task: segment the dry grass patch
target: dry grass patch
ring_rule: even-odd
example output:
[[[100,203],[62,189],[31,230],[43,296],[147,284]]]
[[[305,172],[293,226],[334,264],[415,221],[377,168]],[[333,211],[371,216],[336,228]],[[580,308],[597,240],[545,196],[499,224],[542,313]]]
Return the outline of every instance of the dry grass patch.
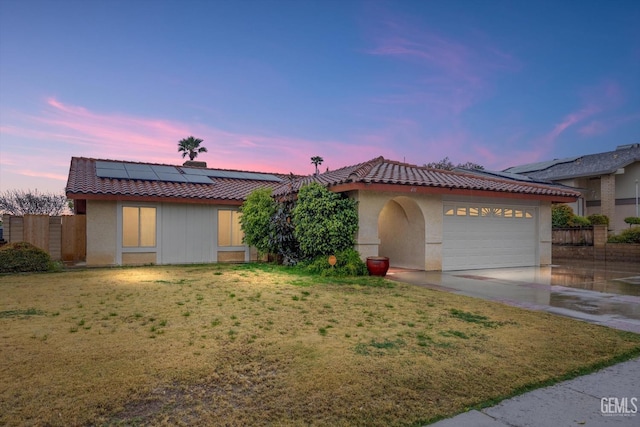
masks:
[[[371,278],[332,280],[295,274],[270,266],[231,266],[213,265],[106,269],[0,277],[0,425],[188,425],[192,424],[259,425],[410,425],[454,414],[472,406],[624,357],[640,352],[640,336],[538,312],[531,312],[494,303]]]

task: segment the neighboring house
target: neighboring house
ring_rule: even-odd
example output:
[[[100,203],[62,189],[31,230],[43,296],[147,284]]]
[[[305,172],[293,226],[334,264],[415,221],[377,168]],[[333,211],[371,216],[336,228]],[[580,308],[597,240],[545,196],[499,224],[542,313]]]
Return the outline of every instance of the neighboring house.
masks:
[[[255,252],[244,246],[238,220],[238,208],[252,190],[266,186],[274,189],[275,197],[296,191],[305,183],[319,182],[332,191],[344,193],[358,201],[359,228],[356,238],[356,248],[363,258],[377,255],[390,257],[392,266],[428,270],[455,270],[481,268],[547,265],[551,263],[551,203],[557,202],[573,203],[581,193],[559,186],[431,169],[387,160],[381,157],[359,164],[316,175],[296,177],[292,182],[287,175],[89,159],[73,157],[66,190],[67,196],[75,201],[76,213],[87,215],[87,265],[161,264],[230,261],[247,261],[255,258]]]
[[[640,144],[621,145],[614,151],[574,157],[518,166],[509,168],[505,172],[525,175],[534,179],[557,183],[576,188],[581,192],[581,197],[571,205],[577,215],[586,216],[593,214],[603,214],[610,218],[610,230],[617,232],[629,227],[624,221],[624,217],[639,216],[638,208],[638,187],[640,179]]]

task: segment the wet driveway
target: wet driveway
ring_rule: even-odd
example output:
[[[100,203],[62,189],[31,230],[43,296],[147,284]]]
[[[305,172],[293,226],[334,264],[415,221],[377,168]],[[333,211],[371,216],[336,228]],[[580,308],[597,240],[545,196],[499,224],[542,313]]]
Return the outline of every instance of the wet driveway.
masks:
[[[391,268],[386,278],[412,284],[500,302],[529,309],[541,310],[576,318],[590,322],[624,330],[640,333],[640,265],[629,263],[601,263],[572,261],[546,267],[533,267],[437,272],[429,272]]]

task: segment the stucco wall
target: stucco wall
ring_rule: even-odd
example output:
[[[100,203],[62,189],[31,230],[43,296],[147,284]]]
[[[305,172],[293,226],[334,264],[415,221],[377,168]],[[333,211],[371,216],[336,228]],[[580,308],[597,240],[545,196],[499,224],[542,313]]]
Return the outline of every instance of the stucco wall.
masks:
[[[424,269],[425,257],[425,221],[421,210],[415,200],[404,196],[398,196],[388,201],[383,208],[378,219],[378,231],[380,239],[379,255],[394,258],[393,265],[399,267],[407,268]]]
[[[116,229],[117,203],[109,201],[101,201],[87,200],[87,207],[86,223],[87,245],[86,262],[88,266],[108,266],[116,264],[116,256],[117,234]]]
[[[539,243],[538,249],[539,259],[539,264],[542,266],[550,265],[552,262],[552,233],[551,202],[541,202],[541,203],[538,209],[538,221]]]
[[[157,264],[157,254],[154,252],[138,252],[134,253],[122,253],[122,265],[138,265]]]
[[[381,192],[366,191],[349,194],[359,202],[358,206],[360,225],[356,238],[356,248],[364,259],[369,256],[388,256],[392,254],[390,261],[391,266],[398,266],[430,270],[440,270],[442,266],[442,202],[440,196],[413,195],[409,196],[405,193]],[[409,217],[416,218],[420,216],[423,222],[422,227],[407,229]],[[407,240],[407,233],[416,233]],[[407,222],[401,219],[407,214]],[[381,238],[385,242],[381,248]],[[380,236],[379,230],[385,229]]]

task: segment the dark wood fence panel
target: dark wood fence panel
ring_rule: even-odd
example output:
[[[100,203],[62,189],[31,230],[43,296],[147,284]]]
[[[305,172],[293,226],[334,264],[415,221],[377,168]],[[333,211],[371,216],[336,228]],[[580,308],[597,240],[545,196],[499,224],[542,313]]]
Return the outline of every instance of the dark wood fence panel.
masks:
[[[593,227],[583,227],[579,228],[554,228],[552,231],[552,243],[555,245],[588,246],[593,246],[594,242],[594,234]]]

